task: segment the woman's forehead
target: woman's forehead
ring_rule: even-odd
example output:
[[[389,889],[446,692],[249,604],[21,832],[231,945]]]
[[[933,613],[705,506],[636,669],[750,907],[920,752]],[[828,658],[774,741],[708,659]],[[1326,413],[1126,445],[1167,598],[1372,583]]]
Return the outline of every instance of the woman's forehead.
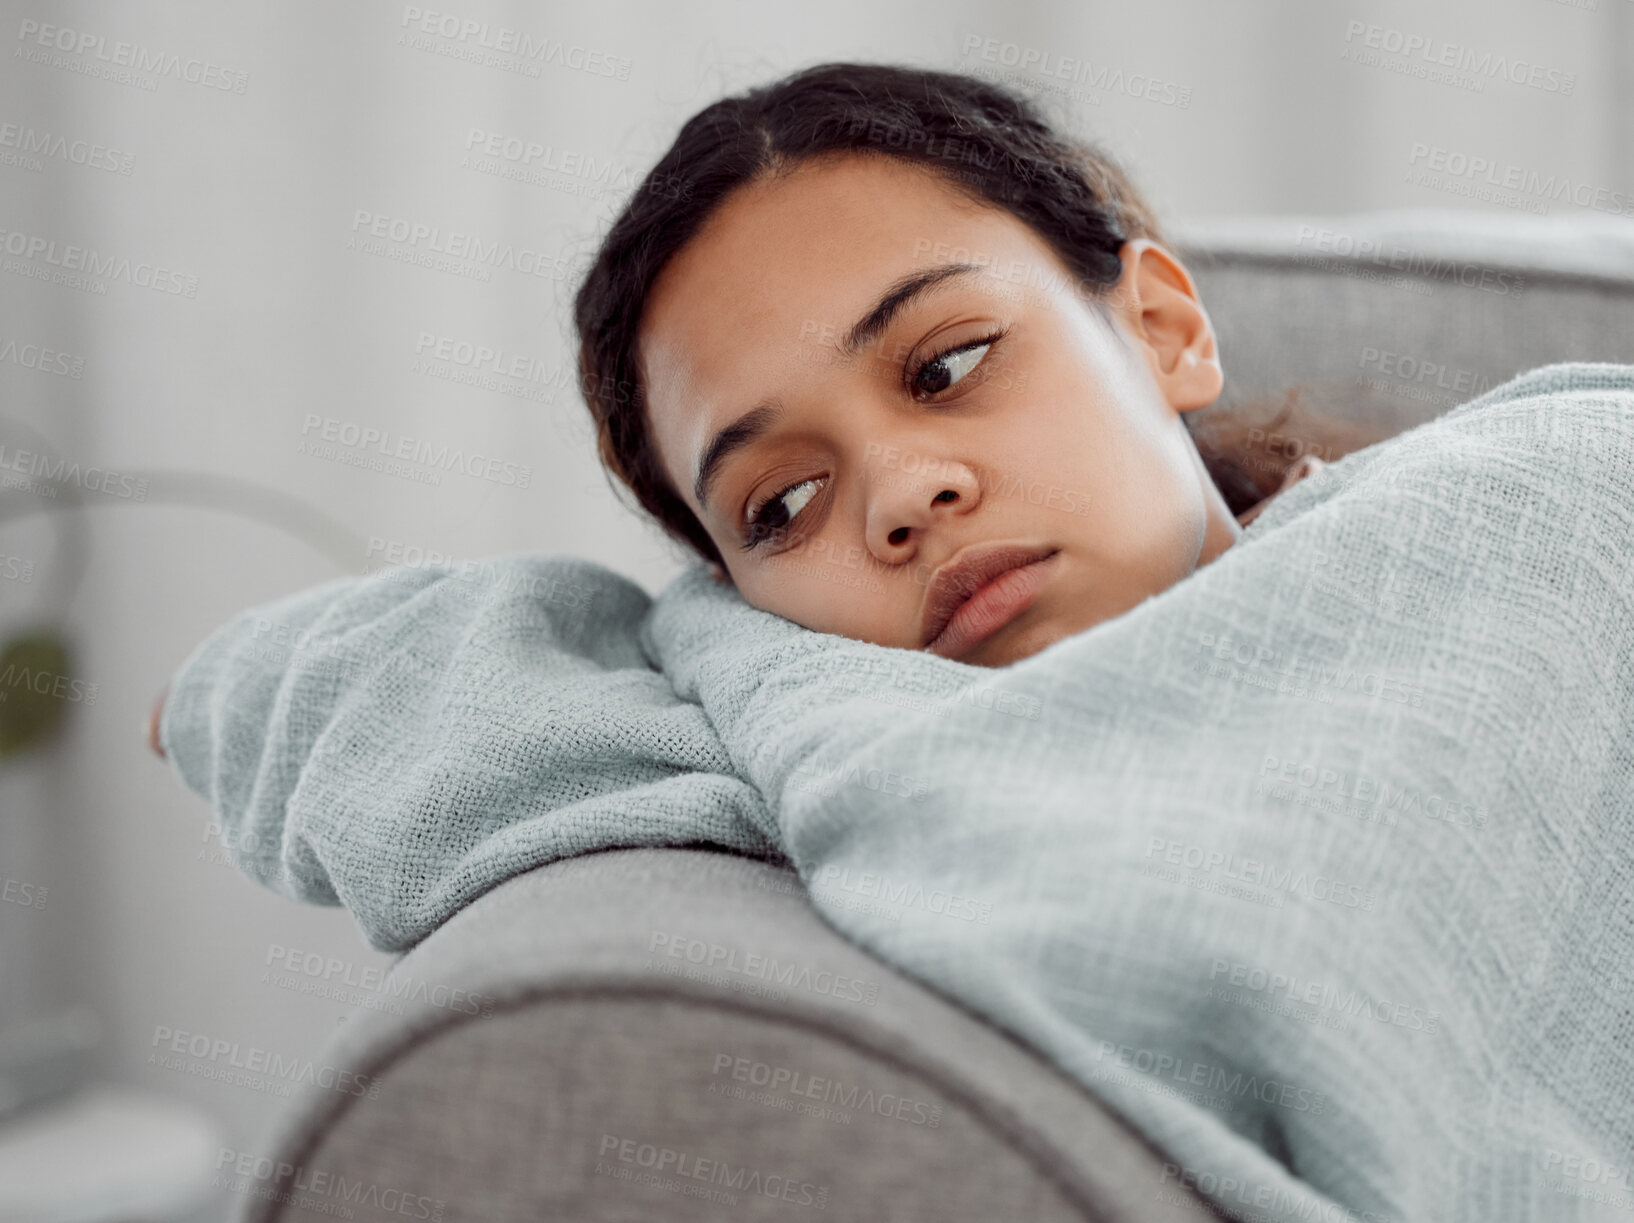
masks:
[[[806,321],[838,325],[879,294],[880,288],[913,269],[962,258],[988,262],[1036,252],[1022,223],[1004,210],[974,203],[936,175],[897,158],[851,157],[802,166],[786,177],[758,180],[730,194],[700,230],[667,264],[650,291],[642,323],[642,337],[687,336],[691,351],[706,346],[739,351],[744,327],[763,343],[780,337],[797,341]]]
[[[997,266],[1049,257],[1020,220],[997,208],[977,205],[938,177],[900,159],[850,157],[800,167],[788,176],[756,181],[729,195],[700,231],[666,265],[649,294],[640,329],[640,357],[654,431],[672,441],[701,430],[716,412],[741,411],[790,372],[790,360],[809,360],[813,348],[832,347],[889,285],[916,271],[961,260]],[[735,402],[711,406],[725,396]]]

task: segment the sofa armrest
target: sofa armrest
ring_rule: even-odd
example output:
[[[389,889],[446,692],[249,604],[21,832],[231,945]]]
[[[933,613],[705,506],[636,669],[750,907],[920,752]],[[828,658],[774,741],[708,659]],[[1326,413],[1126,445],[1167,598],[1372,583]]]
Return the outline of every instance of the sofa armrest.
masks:
[[[287,1107],[264,1154],[287,1166],[241,1198],[246,1220],[306,1219],[313,1198],[343,1199],[358,1219],[587,1220],[801,1217],[804,1210],[855,1220],[1195,1220],[1221,1217],[1181,1182],[1159,1153],[1082,1088],[1007,1035],[849,942],[821,919],[793,871],[745,857],[702,849],[621,849],[565,858],[520,875],[480,897],[397,962],[381,991],[400,1011],[365,1010],[338,1032],[321,1059],[369,1084],[367,1093],[311,1086]]]

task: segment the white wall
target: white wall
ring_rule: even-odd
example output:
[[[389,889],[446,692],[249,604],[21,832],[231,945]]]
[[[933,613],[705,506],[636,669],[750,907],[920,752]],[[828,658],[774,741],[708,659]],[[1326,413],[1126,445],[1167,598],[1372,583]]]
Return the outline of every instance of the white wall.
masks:
[[[107,1019],[106,1076],[197,1102],[219,1117],[233,1146],[253,1149],[277,1098],[146,1063],[159,1025],[310,1056],[351,1009],[260,982],[273,944],[342,957],[359,973],[388,959],[368,950],[344,911],[294,906],[206,857],[208,806],[147,754],[141,731],[151,700],[192,646],[237,610],[364,567],[347,534],[468,558],[522,550],[585,554],[656,589],[679,569],[680,556],[615,500],[593,458],[586,412],[571,389],[568,306],[577,273],[619,203],[562,174],[549,186],[509,181],[464,166],[471,128],[519,137],[644,172],[687,116],[717,96],[824,58],[887,59],[934,67],[1005,72],[1030,51],[1085,61],[1076,96],[1053,95],[1054,114],[1121,154],[1166,217],[1494,205],[1408,181],[1415,145],[1628,193],[1634,190],[1634,0],[1327,4],[1238,0],[1153,0],[1143,3],[749,3],[534,5],[455,0],[441,10],[629,59],[627,80],[547,65],[533,77],[406,46],[403,3],[269,5],[25,3],[0,4],[0,123],[104,146],[129,159],[127,175],[0,145],[0,342],[46,345],[81,363],[77,378],[0,362],[0,446],[30,448],[13,423],[28,422],[68,459],[150,479],[145,500],[92,492],[82,513],[15,518],[40,498],[0,488],[0,552],[33,562],[34,581],[0,580],[0,632],[42,617],[64,618],[100,699],[76,706],[68,738],[49,754],[0,767],[0,875],[50,888],[44,910],[0,903],[0,1022],[87,1001]],[[437,486],[298,453],[307,413],[473,450],[532,470],[530,488],[448,473]],[[358,211],[509,241],[563,265],[561,280],[495,270],[486,282],[354,250]],[[1535,62],[1571,93],[1487,78],[1478,92],[1343,58],[1367,47],[1352,21],[1444,46]],[[152,73],[152,89],[31,61],[30,20],[224,70],[242,93]],[[421,333],[484,344],[564,374],[544,402],[415,372]],[[111,277],[90,292],[30,277],[46,261],[12,253],[17,233],[161,268],[193,289],[179,295]],[[247,496],[176,472],[254,482],[331,517],[338,530],[300,533],[246,513]],[[87,560],[71,570],[54,520],[76,519]],[[1565,216],[1576,205],[1532,199]]]

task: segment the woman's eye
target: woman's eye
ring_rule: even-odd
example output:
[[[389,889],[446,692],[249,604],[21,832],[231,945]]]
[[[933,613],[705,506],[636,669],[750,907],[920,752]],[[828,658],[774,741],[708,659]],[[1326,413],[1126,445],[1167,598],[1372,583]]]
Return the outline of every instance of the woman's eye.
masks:
[[[913,386],[927,394],[936,394],[959,381],[980,363],[997,336],[990,336],[969,344],[948,350],[929,359],[916,370],[913,376]],[[925,385],[921,380],[929,374],[934,385]]]
[[[748,516],[749,530],[745,548],[753,548],[773,537],[784,533],[796,517],[817,493],[823,484],[823,478],[811,478],[786,487],[760,503]]]

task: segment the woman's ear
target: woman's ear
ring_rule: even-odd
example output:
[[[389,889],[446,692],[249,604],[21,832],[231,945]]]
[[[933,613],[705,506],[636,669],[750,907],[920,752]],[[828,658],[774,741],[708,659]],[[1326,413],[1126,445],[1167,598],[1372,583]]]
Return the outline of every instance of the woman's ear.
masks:
[[[1222,392],[1224,379],[1213,327],[1188,270],[1165,247],[1144,237],[1127,241],[1119,253],[1125,267],[1115,302],[1133,336],[1144,345],[1149,365],[1159,388],[1175,411],[1188,411],[1213,404]]]

